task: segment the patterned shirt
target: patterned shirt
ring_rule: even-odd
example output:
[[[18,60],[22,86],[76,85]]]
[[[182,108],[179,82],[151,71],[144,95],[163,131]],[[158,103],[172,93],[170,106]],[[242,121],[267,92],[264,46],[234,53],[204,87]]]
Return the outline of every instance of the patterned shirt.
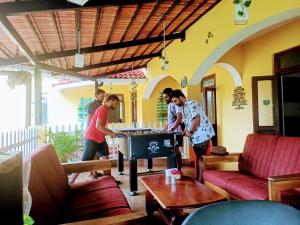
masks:
[[[176,121],[178,113],[182,113],[182,107],[176,105],[175,103],[171,102],[168,105],[168,130],[170,130],[174,125]],[[180,124],[179,125],[174,131],[177,132],[181,132],[182,130]]]
[[[200,116],[200,125],[197,129],[193,134],[191,138],[192,145],[202,143],[210,139],[215,135],[215,133],[211,124],[203,109],[196,101],[192,100],[186,100],[183,106],[183,116],[186,126],[186,130],[191,130],[192,126],[193,119],[198,115]]]

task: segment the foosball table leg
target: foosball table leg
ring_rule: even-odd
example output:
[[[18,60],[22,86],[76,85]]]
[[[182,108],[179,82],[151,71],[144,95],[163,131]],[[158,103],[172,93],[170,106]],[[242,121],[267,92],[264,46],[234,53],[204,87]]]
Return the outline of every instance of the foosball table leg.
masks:
[[[148,158],[147,160],[147,164],[148,168],[147,167],[147,172],[152,172],[153,165],[153,161],[152,158]]]
[[[124,158],[123,154],[119,151],[118,152],[118,173],[119,175],[123,175],[124,173]]]
[[[137,195],[136,190],[137,192],[137,160],[131,159],[133,160],[129,160],[129,183],[130,191],[130,195]]]

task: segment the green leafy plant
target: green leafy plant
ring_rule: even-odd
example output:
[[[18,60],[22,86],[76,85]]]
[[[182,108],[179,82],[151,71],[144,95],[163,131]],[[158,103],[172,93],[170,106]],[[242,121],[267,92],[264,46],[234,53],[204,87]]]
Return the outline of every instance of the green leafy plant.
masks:
[[[238,10],[238,15],[242,17],[245,15],[244,8],[246,8],[244,7],[249,8],[251,4],[251,0],[234,0],[233,3],[233,4],[237,4],[235,5],[239,4],[240,5],[240,9],[242,10]]]
[[[34,224],[34,220],[28,215],[27,214],[23,214],[23,224],[26,225],[30,225]]]
[[[67,162],[68,160],[69,155],[76,151],[80,149],[82,141],[82,132],[78,130],[76,130],[74,134],[72,134],[65,132],[57,132],[55,133],[50,130],[49,133],[49,140],[54,146],[56,150],[58,156],[62,163],[63,162]]]
[[[163,93],[161,92],[158,99],[157,104],[157,117],[159,121],[163,123],[163,122],[167,120],[167,105],[164,100],[163,95]]]

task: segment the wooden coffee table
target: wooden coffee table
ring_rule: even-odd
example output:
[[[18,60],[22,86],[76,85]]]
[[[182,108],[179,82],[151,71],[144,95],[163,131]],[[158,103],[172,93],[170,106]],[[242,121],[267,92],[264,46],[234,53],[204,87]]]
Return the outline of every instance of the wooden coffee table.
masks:
[[[176,180],[175,184],[172,185],[171,178],[165,178],[165,175],[161,174],[159,175],[155,175],[142,177],[141,180],[147,189],[146,194],[146,210],[149,217],[153,215],[153,211],[157,210],[160,214],[166,223],[172,225],[177,223],[180,218],[184,218],[188,214],[183,213],[183,209],[200,207],[214,202],[222,201],[226,200],[226,197],[210,189],[204,185],[194,179],[190,177],[184,176],[179,180]]]

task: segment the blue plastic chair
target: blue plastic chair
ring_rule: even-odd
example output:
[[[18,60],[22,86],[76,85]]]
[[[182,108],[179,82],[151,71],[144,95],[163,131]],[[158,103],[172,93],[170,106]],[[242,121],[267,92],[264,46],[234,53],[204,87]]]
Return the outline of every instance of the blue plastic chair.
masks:
[[[230,201],[218,203],[213,204],[202,207],[198,209],[189,215],[184,221],[181,225],[300,225],[300,211],[290,206],[280,203],[270,201],[248,200],[242,200],[240,201]]]

